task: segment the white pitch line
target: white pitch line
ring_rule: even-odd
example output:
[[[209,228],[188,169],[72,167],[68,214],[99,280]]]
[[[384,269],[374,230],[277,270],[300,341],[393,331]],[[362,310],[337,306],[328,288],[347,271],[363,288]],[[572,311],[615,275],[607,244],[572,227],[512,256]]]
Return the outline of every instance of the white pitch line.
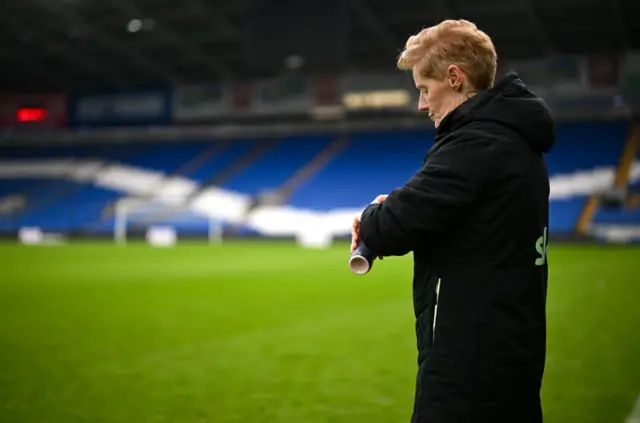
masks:
[[[637,398],[633,408],[626,420],[625,423],[640,423],[640,394]]]

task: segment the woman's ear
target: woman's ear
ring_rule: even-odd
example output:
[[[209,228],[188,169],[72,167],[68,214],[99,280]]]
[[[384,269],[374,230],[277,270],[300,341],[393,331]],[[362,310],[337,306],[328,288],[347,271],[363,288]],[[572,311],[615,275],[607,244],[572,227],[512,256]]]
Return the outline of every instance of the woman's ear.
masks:
[[[462,91],[463,80],[462,73],[457,65],[450,65],[447,70],[448,74],[447,75],[447,79],[449,84],[451,88],[458,92]]]

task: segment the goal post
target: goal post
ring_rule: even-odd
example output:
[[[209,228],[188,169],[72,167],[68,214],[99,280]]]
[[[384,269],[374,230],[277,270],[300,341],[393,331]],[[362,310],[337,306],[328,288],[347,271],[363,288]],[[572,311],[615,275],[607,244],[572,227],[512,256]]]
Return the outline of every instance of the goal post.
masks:
[[[167,239],[174,238],[174,242],[184,239],[205,239],[210,244],[221,244],[223,240],[223,224],[219,220],[192,209],[187,205],[150,198],[140,197],[125,197],[116,201],[114,205],[114,219],[113,224],[114,240],[115,244],[127,244],[134,234],[138,238],[146,239],[150,244],[155,244],[154,239]],[[173,236],[168,234],[173,231]]]

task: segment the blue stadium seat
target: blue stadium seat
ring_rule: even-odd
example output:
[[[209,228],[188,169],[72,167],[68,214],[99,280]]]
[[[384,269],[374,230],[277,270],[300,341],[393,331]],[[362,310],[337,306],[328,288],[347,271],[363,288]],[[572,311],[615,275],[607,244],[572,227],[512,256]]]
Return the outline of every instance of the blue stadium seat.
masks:
[[[249,152],[255,145],[255,141],[242,140],[238,140],[229,144],[225,143],[221,148],[221,150],[199,168],[193,171],[188,173],[188,177],[198,182],[205,182],[229,165],[237,160],[243,155]]]
[[[578,219],[587,201],[587,197],[583,196],[564,199],[550,201],[549,213],[549,225],[550,231],[555,232],[567,233],[574,230]]]
[[[121,161],[125,164],[145,169],[160,171],[164,173],[172,173],[177,170],[183,165],[205,151],[212,143],[205,143],[183,142],[179,141],[168,143],[161,143],[145,146],[146,147],[131,157],[125,158]]]
[[[424,157],[433,144],[433,134],[428,132],[391,132],[355,135],[351,137],[348,147],[337,157],[291,196],[290,204],[297,207],[321,210],[328,210],[336,208],[360,207],[369,203],[379,194],[388,192],[405,182],[421,167]]]
[[[640,225],[640,208],[632,209],[615,210],[599,210],[594,218],[594,223],[599,224],[633,225]]]
[[[568,123],[557,125],[557,141],[553,149],[547,156],[547,164],[551,174],[571,173],[577,170],[587,170],[602,166],[615,166],[624,147],[630,128],[629,122],[614,122],[610,123]]]
[[[640,226],[640,208],[631,208],[627,207],[619,210],[613,210],[600,208],[596,213],[593,219],[593,223],[601,225],[609,225],[613,224],[618,225],[629,225]],[[629,186],[629,192],[640,192],[640,180],[638,181],[633,181]]]
[[[63,196],[45,207],[28,211],[22,215],[17,223],[21,226],[40,226],[43,230],[54,231],[67,231],[81,229],[86,225],[97,220],[103,209],[112,201],[118,198],[120,194],[113,191],[104,189],[88,184],[81,184],[71,181],[56,181],[59,185],[58,189],[73,189],[71,197]]]
[[[282,140],[272,149],[264,153],[252,163],[249,168],[233,177],[222,186],[227,189],[252,195],[258,194],[262,191],[277,189],[291,177],[294,173],[312,159],[329,144],[333,137],[325,136],[294,138]]]

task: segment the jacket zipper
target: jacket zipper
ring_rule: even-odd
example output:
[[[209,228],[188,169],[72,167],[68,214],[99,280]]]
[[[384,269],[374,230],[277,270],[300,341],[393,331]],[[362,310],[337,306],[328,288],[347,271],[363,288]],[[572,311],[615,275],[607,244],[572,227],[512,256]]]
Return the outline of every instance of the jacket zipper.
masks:
[[[435,289],[436,299],[434,309],[433,319],[432,332],[432,346],[435,340],[435,332],[437,313],[438,309],[439,297],[439,292],[440,288],[441,278],[439,278]]]

